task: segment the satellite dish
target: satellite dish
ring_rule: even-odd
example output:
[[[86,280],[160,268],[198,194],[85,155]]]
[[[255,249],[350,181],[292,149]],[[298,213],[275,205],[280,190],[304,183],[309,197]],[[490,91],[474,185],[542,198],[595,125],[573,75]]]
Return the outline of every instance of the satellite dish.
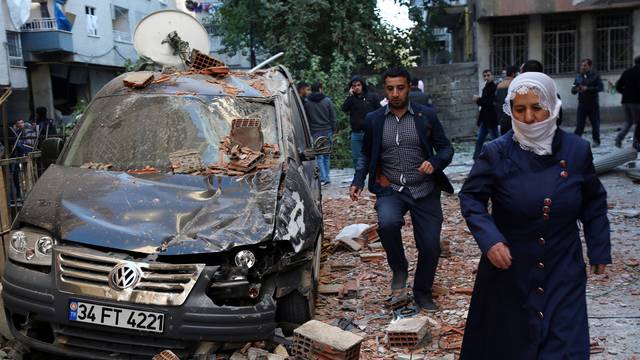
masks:
[[[196,49],[205,54],[209,54],[210,49],[210,45],[208,33],[199,21],[190,15],[178,10],[162,10],[150,14],[143,18],[138,24],[134,32],[133,40],[135,49],[139,54],[150,58],[157,63],[166,66],[177,66],[182,63],[179,56],[174,54],[173,50],[168,43],[162,43],[172,31],[176,31],[180,38],[189,43],[190,49]]]

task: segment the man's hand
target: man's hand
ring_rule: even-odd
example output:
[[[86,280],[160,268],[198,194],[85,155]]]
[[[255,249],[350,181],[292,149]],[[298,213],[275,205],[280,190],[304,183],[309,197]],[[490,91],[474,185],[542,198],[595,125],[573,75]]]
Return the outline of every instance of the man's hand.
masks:
[[[355,186],[351,186],[349,190],[349,193],[351,200],[356,201],[358,200],[360,195],[362,191],[362,188]]]
[[[493,265],[498,268],[504,270],[508,269],[511,265],[512,258],[509,249],[504,243],[500,242],[491,247],[487,253],[487,256]]]
[[[591,270],[592,274],[601,275],[605,273],[606,268],[606,264],[598,264],[594,265],[591,265]]]
[[[474,95],[472,96],[472,100],[475,104],[479,98],[480,100],[480,96],[476,95]]]
[[[579,92],[584,92],[588,90],[587,86],[584,85],[580,85],[578,88]]]
[[[424,161],[418,169],[420,172],[428,174],[432,174],[434,171],[434,169],[432,165],[429,161]]]
[[[353,88],[349,88],[349,95],[353,95]]]

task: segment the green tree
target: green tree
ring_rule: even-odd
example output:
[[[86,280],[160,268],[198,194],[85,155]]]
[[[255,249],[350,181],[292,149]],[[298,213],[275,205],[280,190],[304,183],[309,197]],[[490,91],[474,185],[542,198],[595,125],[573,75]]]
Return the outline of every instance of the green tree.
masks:
[[[212,24],[223,38],[223,52],[232,54],[249,49],[253,66],[257,58],[280,52],[285,54],[280,61],[290,69],[296,79],[312,82],[319,81],[323,84],[323,90],[338,108],[347,96],[346,86],[353,73],[376,74],[393,65],[411,65],[412,60],[408,39],[408,34],[382,22],[376,6],[377,0],[226,0],[218,12],[205,21]],[[344,166],[350,162],[349,137],[349,122],[347,116],[338,109],[338,132],[334,139],[334,158],[344,160]]]

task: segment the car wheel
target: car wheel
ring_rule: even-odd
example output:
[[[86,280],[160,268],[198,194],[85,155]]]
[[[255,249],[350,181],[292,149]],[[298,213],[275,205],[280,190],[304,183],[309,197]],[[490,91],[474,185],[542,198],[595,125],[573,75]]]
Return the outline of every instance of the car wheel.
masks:
[[[307,297],[297,290],[292,292],[277,300],[276,318],[285,335],[290,335],[295,328],[309,321],[313,317],[315,310],[316,293],[319,282],[319,278],[321,262],[322,239],[322,235],[319,235],[314,249],[314,256],[311,262],[311,288]]]

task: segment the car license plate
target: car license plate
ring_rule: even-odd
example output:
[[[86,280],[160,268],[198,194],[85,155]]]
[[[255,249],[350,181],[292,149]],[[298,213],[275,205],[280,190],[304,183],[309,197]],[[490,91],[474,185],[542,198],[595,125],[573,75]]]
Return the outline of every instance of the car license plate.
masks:
[[[114,327],[161,333],[163,332],[164,324],[164,314],[116,307],[99,305],[70,299],[68,317],[70,321],[82,322]]]

